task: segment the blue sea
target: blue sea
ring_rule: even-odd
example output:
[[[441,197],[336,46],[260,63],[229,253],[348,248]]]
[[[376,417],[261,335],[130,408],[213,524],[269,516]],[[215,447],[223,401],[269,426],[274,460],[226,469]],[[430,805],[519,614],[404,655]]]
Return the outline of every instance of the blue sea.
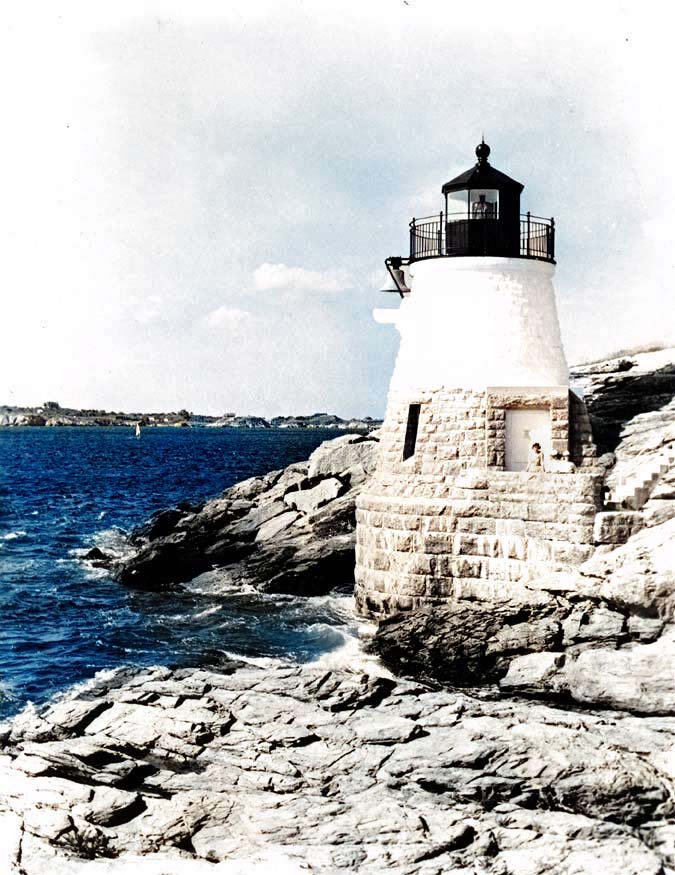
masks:
[[[12,715],[30,702],[38,704],[61,691],[92,678],[97,672],[123,665],[194,665],[219,653],[310,661],[342,645],[355,631],[348,597],[341,595],[310,599],[256,594],[213,595],[184,589],[170,593],[135,592],[121,587],[103,571],[89,568],[80,558],[91,546],[123,551],[125,535],[155,512],[184,500],[199,501],[213,497],[235,482],[305,459],[319,443],[340,433],[331,431],[198,428],[151,428],[136,439],[131,428],[19,428],[0,428],[0,719]]]

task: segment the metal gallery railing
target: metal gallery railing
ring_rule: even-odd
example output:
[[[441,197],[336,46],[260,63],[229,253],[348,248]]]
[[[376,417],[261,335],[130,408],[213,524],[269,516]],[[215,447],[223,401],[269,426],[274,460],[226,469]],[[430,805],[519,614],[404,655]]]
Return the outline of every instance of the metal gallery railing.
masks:
[[[488,255],[529,258],[555,262],[555,221],[527,213],[520,216],[519,231],[513,225],[499,218],[469,218],[452,214],[447,216],[442,212],[433,216],[410,221],[410,260],[417,260],[426,258],[474,255]]]

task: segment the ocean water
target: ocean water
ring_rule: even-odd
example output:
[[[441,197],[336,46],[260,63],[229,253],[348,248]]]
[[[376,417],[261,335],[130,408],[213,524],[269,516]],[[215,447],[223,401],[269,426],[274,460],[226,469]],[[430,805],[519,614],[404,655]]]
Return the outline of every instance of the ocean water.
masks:
[[[318,444],[342,432],[326,431],[147,428],[139,439],[127,428],[0,428],[0,719],[12,715],[29,702],[39,704],[59,692],[93,677],[95,673],[122,665],[195,664],[217,653],[311,661],[343,645],[356,631],[347,594],[310,599],[245,593],[221,594],[188,586],[170,594],[136,592],[122,588],[103,571],[89,568],[80,558],[92,546],[116,550],[124,549],[124,535],[155,512],[184,500],[204,501],[236,482],[305,459]]]

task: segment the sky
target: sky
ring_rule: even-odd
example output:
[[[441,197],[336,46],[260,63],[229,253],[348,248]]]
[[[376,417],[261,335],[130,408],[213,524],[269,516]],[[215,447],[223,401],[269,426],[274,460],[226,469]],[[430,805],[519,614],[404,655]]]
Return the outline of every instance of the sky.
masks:
[[[36,405],[51,399],[65,406],[272,415],[328,411],[347,416],[382,415],[398,342],[394,327],[374,323],[371,309],[397,303],[381,293],[386,256],[406,254],[408,220],[441,210],[440,185],[474,164],[474,148],[484,133],[494,166],[525,184],[521,208],[557,219],[556,285],[560,320],[569,362],[649,343],[675,344],[673,213],[675,184],[670,162],[672,37],[651,3],[507,3],[456,4],[426,0],[193,2],[15,4],[0,22],[3,124],[0,146],[1,219],[0,404]]]

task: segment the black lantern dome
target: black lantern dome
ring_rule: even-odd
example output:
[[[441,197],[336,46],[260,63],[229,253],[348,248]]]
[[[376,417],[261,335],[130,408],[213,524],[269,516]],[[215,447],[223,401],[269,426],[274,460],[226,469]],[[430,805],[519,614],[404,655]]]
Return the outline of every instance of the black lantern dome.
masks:
[[[411,223],[411,245],[410,260],[433,257],[480,256],[523,257],[554,261],[554,221],[533,216],[529,213],[522,217],[520,213],[520,196],[525,186],[492,166],[488,159],[491,152],[489,145],[482,140],[475,150],[477,159],[475,166],[441,186],[446,208],[439,215],[425,219],[413,219]]]

